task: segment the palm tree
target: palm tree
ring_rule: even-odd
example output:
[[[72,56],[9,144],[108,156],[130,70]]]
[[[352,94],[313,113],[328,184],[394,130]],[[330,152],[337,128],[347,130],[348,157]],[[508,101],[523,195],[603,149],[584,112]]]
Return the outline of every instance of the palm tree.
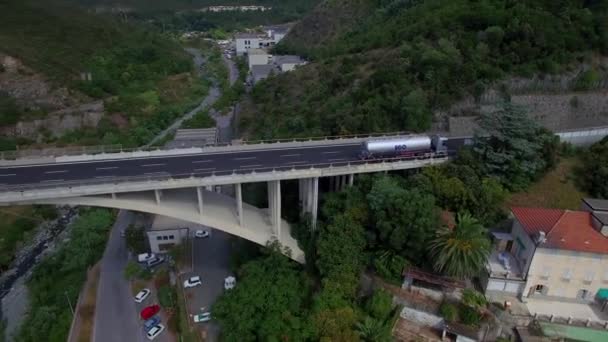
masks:
[[[456,227],[452,229],[444,227],[439,230],[435,239],[431,241],[429,250],[434,260],[434,269],[447,275],[455,277],[462,278],[473,276],[479,273],[484,266],[490,251],[490,243],[488,238],[486,229],[474,218],[469,213],[458,214]]]
[[[390,341],[390,336],[391,326],[382,321],[368,316],[362,321],[356,324],[357,331],[360,337],[363,341],[370,342],[386,342]]]

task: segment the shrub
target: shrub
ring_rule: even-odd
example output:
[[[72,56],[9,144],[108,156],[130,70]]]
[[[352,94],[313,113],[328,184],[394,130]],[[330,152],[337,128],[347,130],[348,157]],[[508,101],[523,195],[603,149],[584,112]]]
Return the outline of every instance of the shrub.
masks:
[[[464,324],[471,326],[477,326],[481,320],[481,316],[477,310],[469,306],[465,305],[461,305],[460,308],[459,313],[460,321]]]
[[[158,296],[161,307],[162,306],[167,309],[172,309],[176,307],[177,294],[174,288],[170,286],[166,285],[164,285],[158,289]]]
[[[471,307],[477,309],[486,307],[487,303],[488,303],[486,299],[483,294],[474,290],[470,289],[465,289],[463,292],[462,302],[463,304]]]
[[[131,280],[137,276],[141,273],[142,269],[140,265],[133,261],[129,261],[125,267],[124,271],[123,272],[124,276],[127,280]]]
[[[443,317],[446,321],[451,322],[456,321],[458,317],[458,311],[457,306],[451,303],[447,302],[443,302],[440,307],[439,309],[439,313],[441,317]]]

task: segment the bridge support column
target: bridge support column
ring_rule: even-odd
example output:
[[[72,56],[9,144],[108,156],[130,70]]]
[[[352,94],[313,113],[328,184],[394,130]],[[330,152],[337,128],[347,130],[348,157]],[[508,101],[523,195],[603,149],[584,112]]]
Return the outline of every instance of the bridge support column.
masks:
[[[213,186],[211,185],[206,185],[205,188],[207,191],[213,191]]]
[[[280,240],[281,230],[281,192],[280,181],[268,181],[268,200],[271,223],[274,229],[275,234]]]
[[[203,191],[201,187],[197,187],[196,189],[197,191],[198,205],[199,215],[203,215],[203,195],[202,191]]]
[[[320,178],[316,177],[312,179],[313,196],[312,199],[312,228],[315,229],[316,227],[317,220],[318,204],[318,183],[319,179]]]
[[[160,205],[161,199],[161,190],[154,190],[155,194],[156,204],[159,205]]]
[[[236,183],[238,184],[235,184],[235,188],[236,194],[235,193],[237,209],[237,214],[239,222],[239,226],[243,228],[243,211],[242,192],[242,188],[240,183]]]
[[[112,192],[114,193],[111,193],[111,195],[112,199],[116,199],[117,197],[116,193]]]
[[[354,174],[349,174],[348,177],[348,185],[352,187],[354,184]]]

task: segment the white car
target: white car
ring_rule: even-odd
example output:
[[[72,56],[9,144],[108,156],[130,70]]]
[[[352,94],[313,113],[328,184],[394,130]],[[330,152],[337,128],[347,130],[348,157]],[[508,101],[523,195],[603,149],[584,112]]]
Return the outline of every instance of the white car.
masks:
[[[148,297],[151,292],[149,289],[145,288],[144,288],[136,294],[135,298],[135,302],[140,303],[141,303]]]
[[[224,285],[225,290],[230,290],[234,288],[236,284],[236,278],[232,276],[228,276],[230,277],[225,278]]]
[[[143,263],[145,263],[155,258],[156,257],[154,253],[141,253],[143,254],[139,254],[137,257],[138,262]]]
[[[160,324],[158,324],[150,329],[146,334],[148,339],[151,340],[155,339],[155,338],[163,332],[165,328],[164,325]]]
[[[183,283],[184,288],[188,288],[195,287],[203,284],[202,283],[200,276],[194,276],[189,278]]]
[[[206,238],[210,236],[210,235],[209,231],[205,230],[196,230],[194,235],[195,235],[196,238]]]
[[[195,323],[204,322],[211,320],[211,313],[209,312],[206,312],[192,316]]]

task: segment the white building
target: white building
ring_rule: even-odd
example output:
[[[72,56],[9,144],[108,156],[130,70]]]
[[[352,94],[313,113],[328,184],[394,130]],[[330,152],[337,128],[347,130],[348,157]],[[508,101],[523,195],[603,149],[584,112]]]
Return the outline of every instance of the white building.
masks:
[[[147,233],[150,249],[152,253],[164,253],[171,249],[174,245],[180,244],[197,229],[204,229],[204,227],[199,225],[165,216],[159,215],[155,215],[152,223],[146,233]]]
[[[283,72],[292,71],[298,66],[306,64],[304,60],[298,56],[292,55],[284,55],[280,56],[274,56],[272,62]]]
[[[486,292],[498,292],[519,295],[524,301],[528,298],[537,298],[573,302],[589,302],[608,299],[608,200],[584,199],[581,211],[533,208],[512,208],[513,222],[511,232],[494,234],[496,248],[488,261],[488,272],[482,281]]]
[[[239,33],[235,35],[236,55],[241,56],[247,54],[248,50],[252,49],[256,49],[260,48],[260,38],[257,34],[251,33]]]
[[[259,49],[251,49],[249,50],[248,51],[248,61],[249,69],[250,69],[255,65],[268,65],[271,60],[273,55],[269,55],[265,50]]]

